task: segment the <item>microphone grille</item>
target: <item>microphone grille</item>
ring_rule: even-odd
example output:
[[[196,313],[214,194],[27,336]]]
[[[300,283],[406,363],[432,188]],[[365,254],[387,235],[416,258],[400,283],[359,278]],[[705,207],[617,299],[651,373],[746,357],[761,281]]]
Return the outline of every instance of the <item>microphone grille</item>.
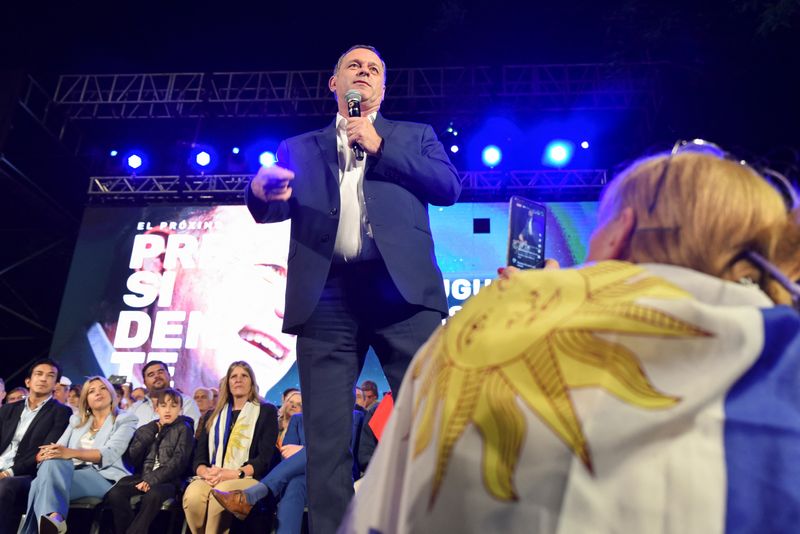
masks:
[[[362,99],[360,92],[354,89],[351,89],[346,92],[344,96],[346,101],[355,101],[360,102]]]

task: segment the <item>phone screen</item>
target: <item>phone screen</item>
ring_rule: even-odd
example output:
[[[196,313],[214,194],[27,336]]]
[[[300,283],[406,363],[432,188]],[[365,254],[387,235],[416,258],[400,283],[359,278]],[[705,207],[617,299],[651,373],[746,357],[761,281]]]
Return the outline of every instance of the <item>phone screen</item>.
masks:
[[[546,206],[518,196],[510,198],[509,211],[509,240],[507,264],[521,269],[540,268],[544,266],[545,252]]]

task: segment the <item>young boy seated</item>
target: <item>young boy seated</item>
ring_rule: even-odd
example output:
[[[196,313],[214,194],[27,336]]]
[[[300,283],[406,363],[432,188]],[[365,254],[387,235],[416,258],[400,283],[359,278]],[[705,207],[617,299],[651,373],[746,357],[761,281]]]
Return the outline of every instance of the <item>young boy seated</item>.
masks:
[[[137,429],[125,455],[126,464],[135,474],[123,478],[107,493],[106,499],[112,510],[114,521],[114,533],[146,533],[165,500],[175,497],[190,464],[195,443],[193,422],[191,418],[181,415],[182,397],[178,391],[168,388],[158,395],[156,411],[160,418]],[[138,513],[134,512],[130,499],[141,495],[141,503]]]

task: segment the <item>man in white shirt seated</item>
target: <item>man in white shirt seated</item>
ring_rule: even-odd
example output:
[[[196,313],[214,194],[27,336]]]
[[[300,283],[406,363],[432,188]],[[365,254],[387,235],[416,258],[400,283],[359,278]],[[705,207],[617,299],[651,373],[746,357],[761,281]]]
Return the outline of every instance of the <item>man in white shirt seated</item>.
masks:
[[[138,428],[158,418],[155,408],[160,392],[166,388],[170,387],[171,376],[165,363],[157,360],[152,360],[143,367],[142,372],[143,380],[148,392],[148,396],[132,405],[129,411],[138,417]],[[199,423],[201,415],[198,406],[190,396],[182,394],[183,404],[181,414],[193,419],[195,430]]]
[[[4,405],[0,411],[0,534],[16,534],[21,516],[24,512],[29,490],[37,468],[36,456],[40,446],[57,441],[66,427],[72,412],[70,408],[58,402],[53,396],[54,389],[61,376],[61,370],[57,363],[48,359],[35,361],[31,366],[25,382],[30,391],[26,399]]]

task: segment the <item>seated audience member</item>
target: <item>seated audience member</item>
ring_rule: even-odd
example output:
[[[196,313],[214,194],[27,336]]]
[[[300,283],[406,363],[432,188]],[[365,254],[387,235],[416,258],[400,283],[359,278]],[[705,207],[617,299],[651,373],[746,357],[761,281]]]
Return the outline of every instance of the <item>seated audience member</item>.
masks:
[[[216,406],[219,400],[219,394],[220,396],[219,390],[218,388],[212,387],[210,389],[212,393],[212,401],[213,407],[211,408],[216,407]]]
[[[29,369],[26,382],[31,389],[30,395],[22,402],[7,404],[0,409],[0,534],[16,534],[25,506],[31,483],[36,473],[36,457],[40,446],[54,442],[60,437],[67,425],[72,412],[53,398],[53,392],[60,375],[60,366],[55,362],[48,359],[35,361]]]
[[[143,400],[147,395],[147,390],[142,387],[135,387],[131,392],[131,397],[134,403]]]
[[[118,400],[118,406],[119,410],[126,410],[130,408],[130,404],[129,400],[125,395],[125,389],[123,385],[116,383],[111,383],[114,389]]]
[[[116,481],[129,474],[122,459],[136,428],[136,417],[130,413],[118,411],[118,401],[113,386],[103,377],[95,376],[87,379],[82,388],[78,414],[72,416],[69,425],[56,443],[42,446],[36,459],[41,463],[30,490],[26,518],[21,532],[27,534],[62,533],[66,531],[66,520],[70,501],[84,497],[103,497]]]
[[[279,419],[278,422],[279,434],[278,432],[277,447],[279,448],[282,446],[284,437],[288,429],[290,421],[293,415],[297,414],[302,412],[302,397],[300,391],[296,389],[286,392],[283,398],[283,402],[278,412]]]
[[[74,410],[72,411],[76,413],[79,405],[81,390],[81,385],[73,384],[70,388],[68,394],[68,399],[67,404]]]
[[[159,394],[163,390],[170,387],[171,377],[166,364],[157,360],[150,360],[142,369],[142,376],[149,395],[133,405],[130,410],[138,419],[140,427],[158,418],[155,408]],[[193,420],[195,427],[199,425],[201,414],[194,400],[187,395],[182,395],[183,403],[181,415],[185,415]]]
[[[156,409],[159,419],[138,428],[135,432],[124,458],[128,467],[134,469],[134,474],[121,478],[105,497],[113,512],[115,532],[135,534],[147,532],[166,499],[175,497],[190,466],[195,443],[192,419],[180,414],[182,407],[182,395],[171,387],[160,391]],[[141,496],[139,512],[135,514],[130,502],[133,496]]]
[[[364,411],[364,407],[365,401],[363,391],[359,386],[356,386],[354,390],[355,394],[355,409],[360,411]]]
[[[5,384],[4,380],[0,377],[0,406],[2,405],[4,400],[6,396]]]
[[[792,532],[800,523],[800,467],[794,459],[800,444],[799,390],[800,364],[800,312],[785,305],[800,297],[800,288],[779,271],[796,275],[800,266],[800,228],[778,192],[749,166],[701,153],[678,152],[637,161],[610,184],[599,203],[599,225],[590,239],[588,260],[593,263],[576,269],[523,271],[495,282],[470,299],[418,352],[407,372],[393,413],[340,532],[614,532]]]
[[[61,376],[61,377],[53,393],[53,397],[59,402],[66,405],[68,400],[68,395],[69,389],[73,382],[66,376]]]
[[[201,420],[207,414],[213,410],[213,394],[209,388],[199,387],[193,392],[193,398],[201,415]],[[196,425],[195,437],[199,437],[201,430],[201,425]]]
[[[372,419],[381,403],[380,401],[371,404],[369,408],[364,411],[364,419],[361,431],[357,460],[362,471],[361,475],[367,468],[378,444],[378,440],[369,423]]]
[[[377,385],[374,381],[369,380],[365,380],[361,385],[362,390],[364,398],[364,404],[363,406],[365,410],[368,410],[371,406],[379,401],[379,393]]]
[[[213,409],[214,405],[213,400],[213,395],[210,388],[200,387],[194,390],[193,397],[201,414],[201,418]]]
[[[13,403],[23,399],[28,396],[28,390],[24,387],[20,386],[12,389],[8,394],[6,400],[8,404]]]
[[[250,512],[258,501],[267,498],[277,502],[277,534],[297,534],[301,532],[304,509],[307,505],[306,478],[306,458],[305,439],[302,414],[298,413],[291,417],[283,444],[280,448],[282,461],[277,465],[258,483],[243,490],[225,491],[214,489],[211,494],[223,507],[240,519],[245,518]],[[363,412],[354,410],[351,446],[353,457],[357,458],[358,440],[363,420]],[[355,478],[362,471],[354,461],[353,472]]]
[[[220,401],[212,412],[204,418],[193,461],[193,472],[196,476],[184,492],[183,503],[187,523],[192,534],[229,532],[232,517],[211,496],[211,491],[215,488],[227,491],[246,488],[254,484],[268,472],[273,457],[277,435],[277,409],[271,404],[259,401],[258,388],[253,370],[247,362],[239,361],[231,363],[221,384]]]

